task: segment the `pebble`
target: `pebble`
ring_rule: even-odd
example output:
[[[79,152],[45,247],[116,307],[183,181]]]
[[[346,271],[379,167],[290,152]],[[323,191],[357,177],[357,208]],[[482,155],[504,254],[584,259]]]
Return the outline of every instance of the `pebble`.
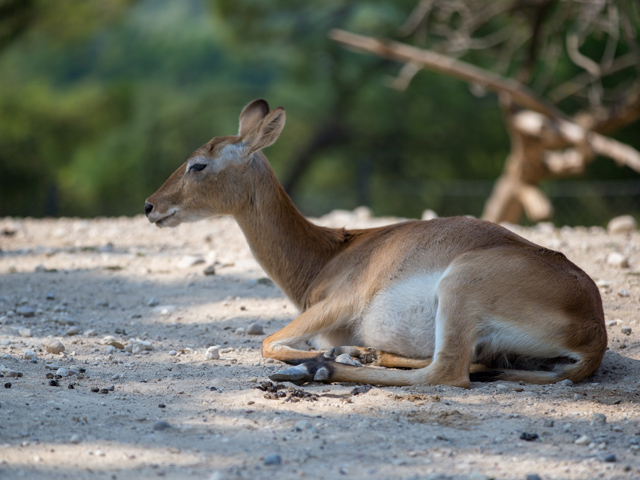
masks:
[[[637,225],[636,221],[633,216],[627,215],[623,215],[614,218],[610,220],[607,226],[607,232],[610,234],[626,234],[631,233],[637,230]]]
[[[65,333],[66,336],[71,336],[76,335],[80,333],[80,328],[77,326],[72,326],[66,330]]]
[[[626,335],[630,335],[632,332],[632,331],[631,327],[622,327],[620,332]]]
[[[235,334],[240,335],[244,335],[245,333],[245,329],[242,327],[240,327],[235,330]]]
[[[170,350],[169,353],[170,356],[175,356],[177,355],[177,351],[175,350]]]
[[[216,271],[214,265],[209,265],[203,270],[204,275],[208,276],[215,275],[216,273]]]
[[[66,377],[70,375],[70,371],[66,368],[62,367],[56,370],[56,375],[58,375],[62,377]]]
[[[429,209],[423,211],[421,218],[422,220],[427,221],[432,220],[438,218],[438,214],[434,211]]]
[[[74,434],[70,437],[69,442],[69,443],[74,444],[78,444],[82,441],[82,437],[78,434]]]
[[[264,465],[271,466],[277,466],[282,464],[282,457],[278,454],[271,454],[267,456],[266,456],[263,461]]]
[[[32,317],[35,315],[35,311],[36,310],[31,307],[25,306],[21,306],[16,309],[16,313],[24,317]]]
[[[55,296],[53,292],[48,292],[46,296],[46,300],[55,300]]]
[[[199,264],[205,263],[205,259],[199,255],[184,255],[177,264],[181,268],[189,268]]]
[[[593,425],[597,425],[598,424],[602,425],[606,424],[607,419],[605,414],[598,413],[594,413],[592,416],[591,424]]]
[[[138,339],[131,339],[124,350],[134,354],[138,354],[144,351],[148,351],[152,350],[153,346],[152,346],[151,342]]]
[[[29,349],[25,349],[23,353],[23,358],[26,360],[37,360],[37,353],[34,351]]]
[[[556,385],[563,386],[573,386],[573,382],[569,379],[566,379],[556,383]]]
[[[308,420],[301,420],[297,422],[295,426],[295,430],[298,431],[310,430],[314,428],[312,423]]]
[[[629,267],[628,259],[625,256],[618,252],[611,252],[608,256],[606,261],[609,265],[620,268],[625,268]]]
[[[583,435],[573,442],[578,445],[588,445],[591,443],[591,439],[587,436],[585,435]]]
[[[618,291],[618,295],[621,297],[625,297],[625,298],[630,296],[629,292],[625,289],[621,289]]]
[[[55,338],[51,338],[44,341],[44,346],[45,350],[49,353],[55,354],[59,354],[65,351],[65,347],[62,342]]]
[[[20,337],[27,338],[32,337],[32,333],[30,328],[20,328],[18,332]]]
[[[149,299],[147,303],[147,306],[151,307],[155,307],[155,306],[159,305],[159,300],[154,297],[153,297]]]
[[[496,392],[501,393],[505,393],[508,391],[508,387],[502,384],[496,384],[495,387]]]
[[[124,349],[124,345],[113,337],[114,336],[106,336],[102,339],[101,343],[105,345],[109,345],[114,347],[118,349]]]
[[[613,454],[608,454],[602,459],[606,462],[616,462],[616,456]]]
[[[5,377],[21,377],[24,375],[20,372],[18,372],[9,368],[4,365],[0,365],[0,373]]]
[[[152,427],[154,431],[160,431],[172,428],[172,425],[165,421],[161,420],[154,422],[153,426]]]
[[[219,347],[217,346],[211,346],[206,350],[205,355],[205,360],[211,360],[218,359],[220,358],[220,354]]]
[[[541,477],[537,474],[527,474],[526,476],[526,480],[542,480]]]
[[[263,335],[264,333],[264,329],[262,325],[258,323],[251,323],[247,328],[246,333],[249,335]]]

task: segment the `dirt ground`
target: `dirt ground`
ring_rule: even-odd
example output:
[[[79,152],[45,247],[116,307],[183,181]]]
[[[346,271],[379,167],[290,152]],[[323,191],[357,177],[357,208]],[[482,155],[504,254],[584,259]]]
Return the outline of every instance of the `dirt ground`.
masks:
[[[260,357],[261,340],[294,319],[297,310],[267,278],[253,258],[233,219],[218,218],[173,229],[157,229],[140,216],[133,218],[81,219],[0,219],[0,373],[0,479],[246,479],[353,478],[384,479],[548,479],[640,478],[640,234],[609,235],[603,228],[554,228],[545,223],[532,228],[511,227],[530,240],[563,252],[598,281],[605,308],[610,347],[596,376],[580,384],[539,386],[509,383],[473,383],[470,390],[436,386],[385,388],[314,384],[296,388],[268,385],[268,375],[283,366]],[[369,218],[364,210],[333,213],[318,221],[335,226],[376,226],[388,220]],[[63,353],[49,353],[44,346],[55,338],[65,346]],[[250,324],[262,324],[265,334],[247,334]],[[206,350],[217,345],[220,358],[206,359]],[[625,257],[618,266],[613,252]]]

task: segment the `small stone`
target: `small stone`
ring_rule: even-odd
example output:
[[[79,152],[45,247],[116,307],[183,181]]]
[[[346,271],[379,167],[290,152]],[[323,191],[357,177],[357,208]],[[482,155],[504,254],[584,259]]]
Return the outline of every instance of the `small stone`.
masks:
[[[580,445],[585,446],[590,444],[591,442],[591,438],[585,435],[583,435],[576,439],[574,443],[577,445]]]
[[[26,360],[37,360],[37,353],[34,351],[29,349],[25,349],[23,353],[23,358]]]
[[[536,433],[521,432],[520,439],[531,442],[531,441],[535,441],[539,439],[539,435]]]
[[[213,360],[218,359],[220,358],[220,354],[219,347],[217,346],[211,346],[206,350],[205,355],[205,360]]]
[[[58,339],[53,338],[47,339],[44,343],[44,347],[47,352],[54,354],[59,354],[65,351],[65,346]]]
[[[537,474],[527,474],[526,476],[526,480],[542,480],[541,477]]]
[[[211,276],[216,274],[216,271],[214,265],[210,265],[206,267],[203,272],[205,276]]]
[[[68,336],[78,335],[80,332],[80,328],[77,326],[72,326],[65,331],[65,335]]]
[[[606,424],[607,419],[605,415],[600,413],[594,413],[592,416],[591,424],[594,425],[602,425]]]
[[[161,420],[154,422],[152,429],[155,431],[161,431],[172,428],[172,425],[165,421]]]
[[[169,353],[170,356],[175,356],[177,355],[177,351],[175,350],[170,350]]]
[[[556,385],[563,386],[573,386],[573,382],[569,379],[566,379],[556,383]]]
[[[32,317],[35,315],[35,311],[33,308],[26,306],[21,306],[16,309],[16,313],[24,317]]]
[[[576,400],[581,400],[581,395],[576,393],[576,394],[573,395],[573,399]]]
[[[74,444],[78,444],[82,441],[82,437],[78,434],[74,434],[70,437],[69,442],[69,443]]]
[[[620,268],[625,268],[629,267],[628,259],[623,255],[617,252],[611,252],[608,256],[606,261],[609,265]]]
[[[608,454],[603,457],[604,462],[616,462],[617,459],[616,458],[615,454]]]
[[[11,388],[12,384],[11,382],[7,382],[5,383],[4,384],[4,388],[9,389]]]
[[[618,291],[618,295],[625,298],[630,296],[629,292],[625,289],[621,289]]]
[[[627,215],[616,217],[610,220],[607,226],[607,232],[610,234],[626,234],[631,233],[637,230],[637,225],[636,221],[633,216]]]
[[[502,384],[497,384],[495,387],[496,392],[501,393],[505,393],[508,391],[508,387]]]
[[[423,211],[421,218],[422,220],[427,221],[432,220],[438,218],[438,214],[434,211],[429,209]]]
[[[297,422],[295,426],[295,430],[298,431],[310,430],[314,428],[312,423],[308,420],[301,420]]]
[[[124,349],[124,345],[113,337],[114,336],[106,336],[102,339],[101,343],[104,345],[109,345],[114,347],[118,349]]]
[[[258,323],[251,323],[247,328],[246,333],[249,335],[263,335],[264,333],[264,329],[262,325]]]
[[[32,336],[32,334],[31,329],[27,328],[20,328],[18,332],[20,337],[27,338],[33,337]]]
[[[550,419],[545,419],[543,422],[543,426],[546,428],[550,428],[554,427],[554,420]]]
[[[242,327],[240,327],[235,330],[235,334],[240,335],[244,335],[245,333],[245,329]]]
[[[66,368],[62,367],[56,370],[56,375],[60,376],[61,377],[66,377],[70,375],[70,371]]]
[[[625,335],[629,335],[633,332],[632,331],[631,327],[622,327],[621,329],[621,333],[623,333]]]
[[[55,296],[53,292],[48,292],[46,296],[46,300],[55,300]]]
[[[282,464],[282,459],[280,455],[278,454],[270,454],[264,458],[263,464],[269,466],[278,466]]]
[[[201,256],[197,255],[184,255],[177,264],[181,268],[189,268],[199,264],[205,263],[205,259]]]
[[[610,282],[606,280],[601,279],[597,281],[596,284],[599,288],[609,288],[610,284]]]
[[[154,297],[153,297],[149,299],[147,303],[147,306],[151,307],[155,307],[155,306],[159,305],[159,300]]]

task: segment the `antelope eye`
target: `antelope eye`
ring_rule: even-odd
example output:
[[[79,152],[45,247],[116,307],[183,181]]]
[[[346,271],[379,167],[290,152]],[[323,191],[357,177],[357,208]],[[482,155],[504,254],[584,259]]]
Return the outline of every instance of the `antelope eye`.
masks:
[[[195,163],[189,167],[189,171],[201,171],[205,169],[206,168],[206,164],[199,163]]]

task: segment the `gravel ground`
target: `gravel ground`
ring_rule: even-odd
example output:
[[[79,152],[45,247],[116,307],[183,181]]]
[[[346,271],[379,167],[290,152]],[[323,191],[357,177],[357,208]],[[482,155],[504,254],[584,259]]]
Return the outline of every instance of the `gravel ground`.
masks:
[[[564,253],[594,278],[603,294],[610,348],[597,375],[580,384],[539,386],[509,383],[474,383],[469,390],[436,386],[389,388],[314,384],[296,388],[268,383],[268,375],[283,365],[260,357],[261,339],[292,321],[297,311],[254,261],[234,220],[223,217],[161,231],[140,216],[132,218],[80,219],[0,219],[0,374],[0,479],[139,479],[153,478],[222,480],[239,478],[502,479],[640,479],[640,324],[640,235],[636,232],[609,235],[603,228],[555,228],[545,223],[532,228],[510,227],[531,240]],[[376,226],[391,220],[370,218],[363,209],[352,212],[334,212],[318,221],[333,226]]]

